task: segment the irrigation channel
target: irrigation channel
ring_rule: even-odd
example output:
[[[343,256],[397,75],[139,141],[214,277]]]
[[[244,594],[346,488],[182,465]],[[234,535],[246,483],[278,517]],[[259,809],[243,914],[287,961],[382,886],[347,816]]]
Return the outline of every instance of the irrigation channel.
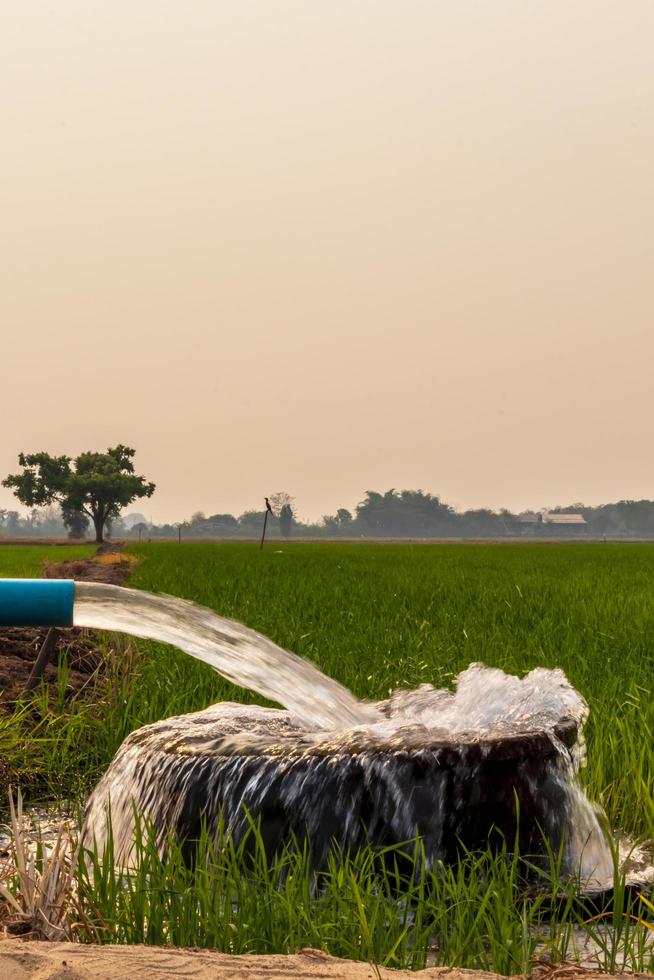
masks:
[[[223,820],[235,837],[245,834],[252,818],[259,821],[265,846],[273,853],[292,835],[307,838],[316,867],[324,863],[334,841],[350,851],[367,841],[384,846],[421,836],[428,862],[455,862],[460,848],[486,847],[493,834],[511,842],[519,835],[521,848],[544,863],[549,849],[562,851],[562,871],[580,878],[584,890],[610,888],[614,866],[602,815],[587,798],[578,780],[585,758],[583,731],[588,705],[560,670],[535,669],[521,679],[475,663],[457,677],[454,692],[424,684],[414,691],[395,691],[386,702],[364,702],[305,660],[278,647],[266,637],[189,601],[108,585],[82,582],[75,585],[74,625],[124,633],[177,646],[233,681],[283,705],[285,710],[220,703],[197,713],[170,718],[138,730],[127,738],[88,801],[83,830],[85,841],[103,845],[110,827],[117,861],[129,862],[134,832],[134,812],[143,812],[154,826],[162,846],[169,831],[191,840],[199,835],[202,821],[217,836]]]

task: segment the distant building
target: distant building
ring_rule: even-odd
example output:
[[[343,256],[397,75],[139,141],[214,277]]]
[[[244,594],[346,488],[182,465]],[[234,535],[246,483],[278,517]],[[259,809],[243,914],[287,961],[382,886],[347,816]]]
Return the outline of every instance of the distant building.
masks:
[[[516,521],[523,535],[568,535],[572,536],[585,533],[588,527],[587,522],[581,513],[558,513],[526,511],[516,516]]]
[[[542,524],[543,516],[541,513],[527,511],[517,515],[517,522],[527,528],[533,526]]]
[[[564,526],[586,527],[587,523],[583,515],[576,513],[551,513],[545,512],[541,515],[543,524],[547,525]]]
[[[588,526],[586,521],[582,514],[576,513],[553,513],[543,512],[542,519],[543,533],[547,535],[560,536],[569,536],[574,537],[587,532]]]

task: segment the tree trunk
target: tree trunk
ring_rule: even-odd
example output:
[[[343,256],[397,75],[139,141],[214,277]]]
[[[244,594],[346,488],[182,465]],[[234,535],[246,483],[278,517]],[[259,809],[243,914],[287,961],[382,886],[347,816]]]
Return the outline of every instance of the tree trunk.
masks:
[[[97,515],[93,515],[93,520],[96,536],[96,543],[103,543],[104,541],[103,530],[104,532],[104,518]]]

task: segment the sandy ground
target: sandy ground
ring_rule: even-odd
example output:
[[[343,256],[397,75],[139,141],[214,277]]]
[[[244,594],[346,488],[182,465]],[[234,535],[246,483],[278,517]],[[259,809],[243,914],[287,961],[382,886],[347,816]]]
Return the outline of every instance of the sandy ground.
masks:
[[[29,942],[10,939],[0,942],[0,980],[119,980],[158,980],[162,978],[186,978],[190,980],[215,980],[219,978],[241,978],[245,980],[293,980],[297,978],[360,980],[404,980],[410,978],[448,978],[452,980],[485,980],[496,975],[472,971],[434,968],[416,973],[379,968],[372,965],[333,958],[319,951],[307,950],[291,956],[235,956],[207,950],[177,950],[138,946],[127,947],[82,945],[61,943]]]
[[[214,951],[173,949],[138,946],[118,946],[80,945],[69,943],[24,942],[17,939],[0,940],[0,980],[169,980],[180,977],[189,980],[222,980],[227,977],[237,980],[292,980],[305,977],[311,980],[424,980],[501,980],[497,975],[480,971],[442,968],[432,968],[416,972],[389,969],[373,965],[334,958],[315,950],[305,950],[290,956],[234,956]],[[530,977],[535,980],[606,980],[606,975],[595,973],[572,964],[538,967]],[[646,977],[646,974],[631,974],[632,977]]]

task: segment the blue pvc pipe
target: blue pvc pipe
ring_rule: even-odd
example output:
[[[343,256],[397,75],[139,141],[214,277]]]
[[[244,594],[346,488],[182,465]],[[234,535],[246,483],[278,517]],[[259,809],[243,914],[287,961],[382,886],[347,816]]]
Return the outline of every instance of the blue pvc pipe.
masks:
[[[75,589],[73,580],[40,579],[0,579],[0,626],[71,626],[73,622],[73,610]]]

